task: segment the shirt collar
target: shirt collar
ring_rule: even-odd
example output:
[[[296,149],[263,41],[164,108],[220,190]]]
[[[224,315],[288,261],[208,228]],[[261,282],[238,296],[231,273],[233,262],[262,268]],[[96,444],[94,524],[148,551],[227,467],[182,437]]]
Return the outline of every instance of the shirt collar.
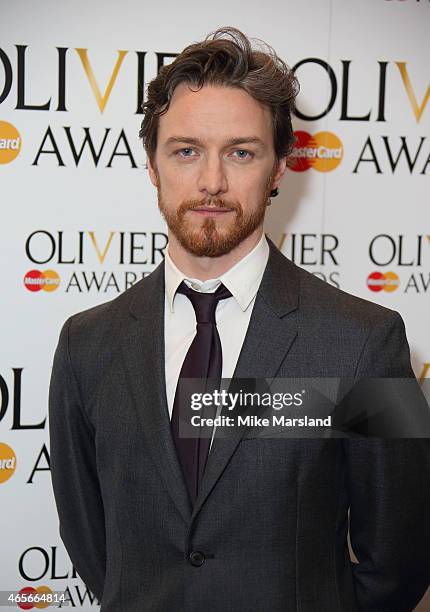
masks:
[[[177,267],[172,260],[167,249],[165,255],[165,290],[170,311],[174,312],[174,300],[177,289],[181,282],[185,281],[190,287],[203,292],[214,292],[221,282],[230,291],[242,310],[246,310],[257,293],[269,256],[269,248],[266,237],[263,233],[261,238],[257,244],[249,253],[226,272],[218,278],[203,281],[185,276]]]

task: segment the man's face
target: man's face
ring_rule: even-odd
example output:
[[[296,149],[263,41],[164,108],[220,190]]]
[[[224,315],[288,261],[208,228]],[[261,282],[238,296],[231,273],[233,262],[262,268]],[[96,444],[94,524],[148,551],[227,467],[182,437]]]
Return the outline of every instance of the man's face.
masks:
[[[148,164],[151,181],[157,187],[159,206],[172,235],[186,251],[200,257],[217,257],[228,253],[253,234],[261,231],[270,190],[277,187],[285,170],[285,158],[276,161],[273,143],[273,133],[270,110],[256,101],[242,89],[209,85],[193,92],[185,82],[175,89],[169,109],[159,120],[157,149],[153,160]]]

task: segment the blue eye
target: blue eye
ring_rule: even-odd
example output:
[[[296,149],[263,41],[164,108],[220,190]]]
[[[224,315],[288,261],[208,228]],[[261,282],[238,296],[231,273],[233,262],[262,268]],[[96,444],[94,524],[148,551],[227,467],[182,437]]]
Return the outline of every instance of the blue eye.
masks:
[[[193,149],[191,148],[184,148],[182,149],[181,149],[177,152],[183,157],[191,157],[193,152]]]
[[[236,150],[235,153],[236,153],[238,158],[242,160],[243,160],[247,159],[251,157],[251,153],[249,151],[245,150]]]

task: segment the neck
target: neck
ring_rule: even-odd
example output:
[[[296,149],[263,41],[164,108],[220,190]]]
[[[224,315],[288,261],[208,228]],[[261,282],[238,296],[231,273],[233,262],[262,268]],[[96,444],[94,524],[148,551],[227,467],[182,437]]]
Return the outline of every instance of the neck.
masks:
[[[250,252],[258,244],[263,232],[263,226],[260,226],[234,249],[227,254],[217,257],[198,257],[186,251],[173,235],[169,232],[168,252],[173,262],[182,273],[191,278],[195,278],[201,281],[219,277],[230,269]]]

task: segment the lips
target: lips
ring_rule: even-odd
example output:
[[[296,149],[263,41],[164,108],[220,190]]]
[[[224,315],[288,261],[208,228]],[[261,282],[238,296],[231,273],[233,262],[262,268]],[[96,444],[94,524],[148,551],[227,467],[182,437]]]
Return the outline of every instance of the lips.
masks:
[[[232,209],[224,207],[208,206],[202,206],[191,209],[191,212],[195,212],[204,216],[218,216],[227,213],[232,212]]]

